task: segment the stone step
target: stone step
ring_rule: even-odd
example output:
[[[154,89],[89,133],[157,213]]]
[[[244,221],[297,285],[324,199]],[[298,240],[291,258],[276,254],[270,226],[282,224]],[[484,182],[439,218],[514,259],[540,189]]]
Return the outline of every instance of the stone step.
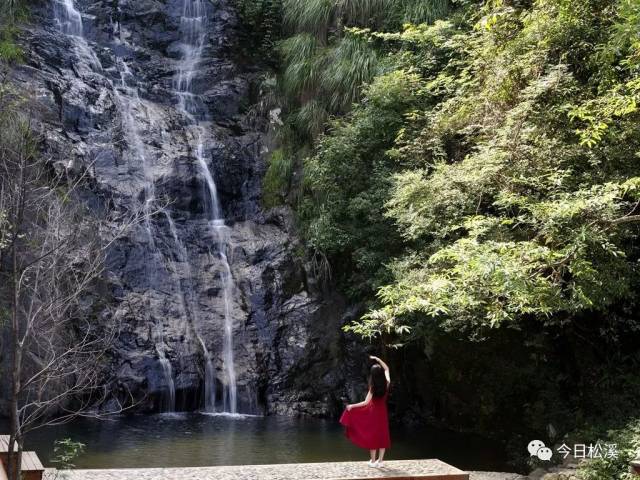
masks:
[[[415,480],[421,479],[432,480],[469,480],[469,474],[436,459],[414,460],[388,461],[383,468],[371,468],[364,462],[338,462],[295,464],[225,466],[221,467],[159,468],[145,469],[76,470],[60,472],[66,480],[268,480],[363,480],[374,479]]]

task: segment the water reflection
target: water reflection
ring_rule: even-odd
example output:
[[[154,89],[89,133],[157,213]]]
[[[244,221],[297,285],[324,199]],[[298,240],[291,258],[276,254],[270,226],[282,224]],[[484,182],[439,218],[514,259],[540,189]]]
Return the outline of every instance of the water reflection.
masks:
[[[202,466],[362,460],[366,455],[346,440],[339,425],[335,422],[310,419],[295,419],[283,417],[265,417],[229,415],[177,414],[163,414],[150,416],[138,415],[101,420],[81,419],[71,424],[34,432],[27,444],[27,448],[36,450],[46,465],[50,459],[54,440],[68,437],[86,444],[86,452],[75,461],[77,468],[120,468]],[[438,458],[465,469],[497,469],[506,467],[501,447],[476,437],[429,429],[410,430],[392,429],[392,446],[388,459]]]

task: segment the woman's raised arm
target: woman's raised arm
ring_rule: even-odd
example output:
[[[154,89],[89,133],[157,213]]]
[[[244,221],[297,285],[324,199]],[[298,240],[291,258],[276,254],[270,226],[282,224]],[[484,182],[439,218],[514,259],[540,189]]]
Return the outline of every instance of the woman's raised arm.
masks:
[[[370,359],[375,361],[381,365],[385,372],[385,376],[388,383],[390,383],[390,371],[388,366],[384,361],[379,358],[375,356],[370,356]]]

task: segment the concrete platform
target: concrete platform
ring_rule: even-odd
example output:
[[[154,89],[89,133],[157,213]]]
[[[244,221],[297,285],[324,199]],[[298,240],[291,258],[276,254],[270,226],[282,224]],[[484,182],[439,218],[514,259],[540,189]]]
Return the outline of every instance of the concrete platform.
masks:
[[[470,471],[470,480],[530,480],[529,477],[521,475],[516,473],[502,472],[473,471]]]
[[[381,469],[368,467],[366,462],[340,462],[299,464],[253,465],[214,467],[131,469],[88,470],[71,470],[57,472],[66,480],[266,480],[362,480],[382,478],[400,480],[469,480],[469,474],[438,460],[421,460],[391,461],[385,463],[385,467]]]

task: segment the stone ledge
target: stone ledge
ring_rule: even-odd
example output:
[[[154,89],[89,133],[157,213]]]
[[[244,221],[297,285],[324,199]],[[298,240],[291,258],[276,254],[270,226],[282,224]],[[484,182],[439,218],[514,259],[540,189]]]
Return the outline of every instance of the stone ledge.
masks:
[[[240,466],[137,469],[83,470],[60,471],[58,477],[67,480],[211,480],[365,480],[382,478],[400,480],[469,480],[469,474],[436,459],[427,460],[409,460],[385,462],[385,467],[380,469],[369,467],[366,462],[340,462],[297,464],[259,465],[244,465]]]
[[[470,480],[530,480],[529,477],[521,475],[516,473],[499,472],[473,471],[470,472]]]

